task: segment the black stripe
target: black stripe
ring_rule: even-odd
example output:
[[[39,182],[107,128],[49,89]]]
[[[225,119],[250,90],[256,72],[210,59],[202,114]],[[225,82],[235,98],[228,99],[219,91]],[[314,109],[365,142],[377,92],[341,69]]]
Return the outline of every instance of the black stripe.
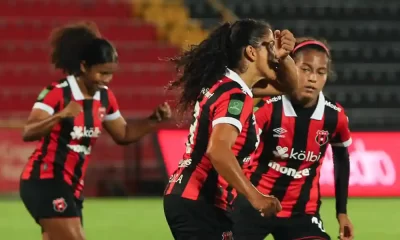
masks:
[[[310,120],[310,116],[307,110],[306,114],[300,114],[297,111],[297,117],[294,118],[295,122],[294,133],[292,141],[292,148],[296,151],[307,150],[307,138],[309,130]],[[286,194],[288,188],[290,184],[293,179],[293,177],[285,174],[281,174],[275,182],[270,194],[275,196],[280,200],[282,200]],[[303,161],[293,159],[289,159],[285,167],[290,168],[298,170],[303,163]],[[282,127],[281,125],[277,127]]]
[[[70,151],[67,145],[68,145],[71,140],[71,136],[70,134],[73,130],[74,122],[74,118],[69,118],[61,120],[60,125],[61,126],[59,136],[57,143],[57,147],[55,155],[54,164],[54,177],[57,179],[64,180],[63,173],[65,163],[69,152]],[[63,88],[63,99],[64,103],[63,108],[67,106],[71,100],[72,96],[72,91],[69,85]]]
[[[292,212],[293,214],[298,213],[300,214],[305,212],[305,208],[307,203],[310,199],[310,195],[313,181],[317,174],[317,168],[321,161],[316,161],[309,167],[311,168],[310,175],[306,178],[305,182],[302,186],[299,198],[293,208]],[[329,138],[334,133],[337,125],[338,120],[338,116],[337,112],[333,109],[326,107],[324,111],[325,118],[322,130],[329,131]],[[320,152],[322,157],[323,157],[329,144],[328,142],[320,147]],[[317,210],[319,210],[320,202],[319,200]],[[316,137],[313,135],[307,137],[314,138]]]
[[[254,186],[258,186],[262,178],[262,174],[266,173],[269,168],[268,164],[273,158],[273,151],[278,144],[279,138],[273,137],[273,129],[281,127],[282,117],[282,101],[271,103],[273,108],[272,107],[271,118],[269,128],[267,128],[268,125],[265,126],[261,134],[260,139],[263,143],[263,149],[258,160],[258,165],[255,171],[251,174],[250,180]]]
[[[93,108],[94,101],[91,99],[84,99],[83,102],[84,123],[83,125],[86,130],[94,129]],[[74,169],[74,175],[72,178],[72,187],[75,191],[75,189],[82,175],[82,168],[86,158],[86,154],[84,152],[80,152],[82,153],[79,153],[79,159]],[[88,149],[90,148],[91,144],[91,137],[85,137],[84,135],[80,141],[80,146],[84,146]]]
[[[100,98],[101,106],[103,106],[107,111],[109,104],[108,90],[104,88],[103,87],[100,91]],[[107,112],[106,114],[108,114]]]

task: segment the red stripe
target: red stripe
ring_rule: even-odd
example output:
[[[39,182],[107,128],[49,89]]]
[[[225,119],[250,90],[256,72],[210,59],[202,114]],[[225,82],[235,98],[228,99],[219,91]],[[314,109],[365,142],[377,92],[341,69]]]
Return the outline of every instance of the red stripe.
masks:
[[[321,147],[317,142],[316,138],[317,136],[317,132],[322,129],[323,129],[325,120],[325,115],[324,113],[323,118],[321,121],[311,119],[311,121],[309,127],[308,135],[307,140],[307,152],[313,152],[315,156],[315,154],[320,154],[320,147]],[[309,201],[306,204],[306,213],[308,213],[307,210],[307,206],[315,209],[317,208],[318,194],[318,188],[314,189],[313,188],[316,183],[318,187],[319,177],[319,169],[321,165],[323,158],[322,160],[323,155],[321,157],[318,162],[319,162],[318,168],[316,169],[317,173],[313,180],[312,187],[310,191]],[[313,165],[315,164],[315,162],[307,161],[309,162],[304,162],[304,163],[301,167],[302,169],[309,168]],[[306,178],[302,178],[302,179],[305,183]],[[310,212],[311,213],[309,214],[314,214],[316,212]],[[298,189],[301,190],[301,188]]]
[[[310,191],[310,198],[306,205],[305,210],[306,213],[309,214],[314,214],[317,212],[319,204],[318,205],[319,197],[319,184],[320,174],[320,170],[322,166],[322,159],[320,159],[320,162],[318,168],[316,169],[317,173],[317,174],[313,180],[312,185],[312,187]]]
[[[200,162],[199,165],[201,165],[204,167],[200,168],[196,168],[196,170],[192,173],[188,182],[181,196],[185,198],[196,200],[197,200],[200,192],[201,188],[206,180],[210,170],[211,170],[212,166],[209,159],[205,157],[203,157]],[[209,168],[205,169],[203,169],[207,166]]]

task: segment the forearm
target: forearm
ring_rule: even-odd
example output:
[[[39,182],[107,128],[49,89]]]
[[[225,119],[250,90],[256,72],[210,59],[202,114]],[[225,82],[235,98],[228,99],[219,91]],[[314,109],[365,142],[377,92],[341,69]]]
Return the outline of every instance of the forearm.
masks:
[[[297,68],[293,59],[289,56],[288,56],[279,61],[278,79],[281,84],[284,85],[285,89],[290,92],[294,90],[298,87],[298,79]]]
[[[23,141],[27,142],[39,140],[50,132],[53,127],[62,119],[59,113],[54,115],[41,121],[26,124],[24,127],[23,132]]]
[[[347,212],[347,207],[348,191],[349,185],[350,169],[349,154],[347,148],[341,147],[334,147],[334,166],[335,186],[336,208],[336,213],[339,214],[341,213],[346,214]]]
[[[251,183],[244,174],[238,162],[231,149],[227,148],[228,149],[212,149],[207,152],[207,155],[218,173],[220,175],[234,188],[240,193],[249,198],[257,191]]]
[[[129,123],[126,124],[124,137],[122,141],[119,142],[119,144],[124,145],[132,143],[137,141],[141,139],[142,137],[155,130],[159,123],[154,119],[151,117],[149,117],[144,119]]]

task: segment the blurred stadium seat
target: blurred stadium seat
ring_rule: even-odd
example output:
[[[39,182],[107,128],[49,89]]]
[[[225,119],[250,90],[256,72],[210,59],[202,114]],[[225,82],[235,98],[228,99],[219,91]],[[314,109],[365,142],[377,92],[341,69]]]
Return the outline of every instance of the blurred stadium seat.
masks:
[[[93,21],[97,23],[103,36],[113,41],[118,50],[121,64],[121,70],[116,76],[113,83],[118,93],[118,88],[123,89],[129,86],[134,91],[119,91],[120,104],[125,113],[129,115],[147,114],[159,102],[166,98],[162,93],[163,88],[173,77],[171,69],[159,59],[174,56],[177,52],[177,48],[159,41],[156,25],[150,21],[132,18],[135,7],[140,4],[132,4],[128,1],[110,1],[106,0],[88,1],[80,1],[76,0],[70,1],[16,0],[18,1],[1,1],[0,6],[0,33],[1,37],[0,44],[0,76],[5,79],[1,93],[1,99],[6,100],[13,96],[14,106],[2,106],[2,110],[21,112],[22,111],[29,111],[36,95],[46,85],[61,78],[62,74],[50,69],[50,50],[47,40],[53,28],[69,23],[79,21]],[[155,96],[149,101],[145,101],[142,105],[138,99],[143,99],[144,93]],[[178,10],[175,6],[168,14],[169,21],[173,21],[174,13]],[[183,21],[187,13],[183,7],[177,16]],[[161,1],[144,1],[148,6],[162,2]],[[26,87],[25,91],[20,89],[21,85]],[[154,88],[153,92],[148,90]]]
[[[397,109],[400,104],[399,90],[400,84],[399,80],[400,76],[400,31],[399,24],[400,4],[394,0],[385,1],[385,3],[373,0],[346,0],[331,1],[309,0],[306,5],[304,1],[285,0],[276,1],[251,0],[247,1],[235,0],[220,0],[224,5],[240,18],[255,18],[264,19],[277,29],[290,29],[297,36],[311,36],[328,40],[332,50],[333,65],[335,73],[328,83],[325,93],[329,96],[339,101],[346,108],[349,115],[353,115],[350,122],[353,129],[378,128],[389,129],[398,128],[399,116],[393,116],[393,109]],[[214,11],[209,2],[205,1],[201,3],[195,0],[184,0],[189,9],[191,17],[201,20],[204,27],[213,27],[220,21],[221,13]],[[379,117],[369,118],[378,111],[380,112]]]

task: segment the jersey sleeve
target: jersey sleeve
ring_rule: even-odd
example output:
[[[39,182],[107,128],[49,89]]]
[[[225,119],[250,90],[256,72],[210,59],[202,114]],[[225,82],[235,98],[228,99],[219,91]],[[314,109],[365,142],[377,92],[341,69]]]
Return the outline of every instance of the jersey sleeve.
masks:
[[[239,93],[226,93],[219,97],[214,105],[214,110],[212,120],[212,125],[213,127],[218,124],[225,123],[230,124],[234,126],[241,132],[243,126],[248,119],[251,114],[252,114],[252,110],[253,106],[251,97],[241,92]]]
[[[257,108],[253,109],[255,110],[255,116],[257,125],[261,130],[265,129],[268,125],[271,119],[272,107],[273,107],[272,104],[266,104],[265,99],[263,99],[258,105],[257,103]]]
[[[34,105],[33,104],[33,109],[40,109],[47,112],[48,114],[52,115],[54,114],[56,105],[59,104],[62,99],[62,93],[59,88],[58,88],[53,85],[52,85],[43,89],[38,96]]]
[[[121,115],[118,104],[117,100],[113,92],[109,89],[107,89],[108,101],[108,106],[106,110],[106,116],[104,117],[104,121],[111,121],[119,118]]]
[[[344,112],[343,108],[342,107],[342,111],[337,114],[339,114],[337,127],[334,136],[330,142],[331,145],[335,147],[346,147],[350,146],[352,142],[351,133],[349,127],[349,121],[347,116]]]

